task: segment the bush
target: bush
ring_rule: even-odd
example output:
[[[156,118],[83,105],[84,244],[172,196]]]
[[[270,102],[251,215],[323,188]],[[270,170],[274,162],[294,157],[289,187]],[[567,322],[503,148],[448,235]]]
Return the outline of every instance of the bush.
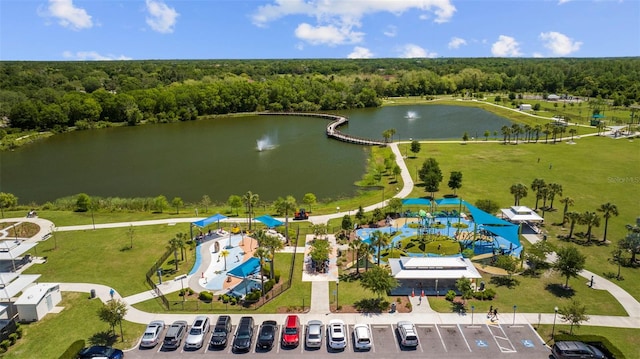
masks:
[[[16,342],[18,338],[18,335],[16,333],[12,333],[8,336],[9,342],[10,340],[10,345],[14,345]]]
[[[3,351],[1,352],[6,352],[8,349],[10,345],[10,341],[8,339],[6,340],[2,340],[4,341],[0,342],[0,349]]]
[[[77,340],[70,345],[65,352],[61,355],[59,359],[75,359],[80,351],[85,347],[85,341],[83,340]]]
[[[280,282],[280,278],[281,276],[280,272],[277,272],[276,270],[275,275],[275,283],[279,283]]]
[[[199,293],[199,299],[206,302],[211,302],[213,299],[213,295],[211,292],[207,291],[204,291]]]
[[[268,292],[272,290],[275,284],[275,280],[271,279],[264,283],[264,286],[265,292]]]
[[[452,301],[454,300],[456,296],[456,292],[452,290],[450,290],[446,293],[445,298],[448,301]]]
[[[484,295],[486,300],[492,300],[495,298],[496,294],[495,290],[491,288],[489,288],[484,291]]]
[[[16,333],[18,337],[18,339],[22,338],[23,334],[23,327],[19,324],[17,324],[16,331]]]

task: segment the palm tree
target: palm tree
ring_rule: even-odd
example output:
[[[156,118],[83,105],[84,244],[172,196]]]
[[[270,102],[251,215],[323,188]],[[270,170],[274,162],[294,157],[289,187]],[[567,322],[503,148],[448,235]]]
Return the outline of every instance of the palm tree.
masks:
[[[515,143],[518,144],[518,141],[519,135],[522,131],[522,129],[519,124],[516,123],[511,126],[511,131],[515,136]]]
[[[535,142],[537,143],[539,139],[540,132],[542,131],[542,126],[538,124],[539,125],[535,125],[534,129],[535,133]]]
[[[526,197],[527,195],[527,187],[524,185],[520,183],[516,184],[515,184],[510,187],[510,193],[515,196],[514,197],[514,206],[518,206],[519,204],[520,199]]]
[[[224,271],[227,271],[227,258],[230,254],[231,253],[227,250],[223,249],[220,253],[220,258],[221,256],[224,260]]]
[[[573,142],[574,136],[576,133],[577,135],[577,129],[573,128],[572,127],[569,131],[569,132],[571,135],[571,142]]]
[[[602,242],[606,242],[607,238],[607,236],[608,220],[613,216],[618,216],[619,214],[618,210],[616,205],[608,202],[601,205],[600,206],[597,210],[597,211],[602,212],[605,219],[604,237]]]
[[[511,128],[510,127],[505,125],[501,127],[501,132],[503,135],[503,143],[505,144],[510,141]],[[509,141],[507,141],[507,137],[509,137]]]
[[[294,197],[289,195],[285,198],[280,197],[275,201],[274,206],[279,215],[285,215],[285,237],[288,243],[289,242],[288,217],[289,213],[294,213],[297,206],[296,201]]]
[[[372,245],[377,247],[377,265],[380,266],[381,247],[385,247],[389,245],[391,239],[389,233],[384,233],[380,231],[374,231],[371,236],[371,243]]]
[[[546,186],[546,184],[544,180],[539,178],[535,178],[537,179],[534,179],[531,185],[531,187],[532,191],[536,192],[536,197],[535,208],[537,211],[538,207],[539,199],[541,198],[540,194],[540,190]]]
[[[360,241],[356,239],[357,240],[353,240],[349,241],[349,248],[352,252],[352,258],[355,258],[356,264],[356,274],[359,274],[359,260],[358,262],[359,257]]]
[[[176,234],[176,238],[178,241],[178,245],[180,249],[181,255],[181,260],[185,260],[185,254],[184,254],[187,244],[186,242],[188,237],[186,233],[181,232]]]
[[[262,296],[266,295],[265,294],[264,287],[264,277],[263,273],[264,269],[263,270],[265,258],[268,258],[270,255],[269,250],[263,247],[260,247],[255,250],[253,256],[259,259],[260,267],[260,272],[261,286]]]
[[[572,237],[575,226],[576,223],[580,221],[581,214],[577,212],[573,211],[569,212],[568,211],[565,215],[566,220],[570,222],[570,231],[567,239],[571,239]]]
[[[551,123],[545,123],[543,132],[545,135],[545,144],[548,143],[548,137],[550,133],[551,135]]]
[[[278,237],[272,236],[265,236],[260,245],[265,248],[270,252],[270,259],[271,257],[270,266],[270,278],[274,280],[274,268],[275,256],[276,252],[284,248],[284,244]]]
[[[176,238],[172,238],[169,242],[168,249],[173,251],[174,253],[175,272],[176,271],[178,271],[178,249],[180,248],[179,244],[179,240]]]
[[[526,124],[523,126],[524,134],[525,132],[526,142],[529,142],[530,140],[531,134],[533,129],[530,125]]]
[[[555,196],[557,195],[562,196],[563,192],[563,190],[562,185],[555,183],[550,183],[548,187],[549,187],[548,197],[551,201],[550,206],[551,210],[553,208],[553,204]]]
[[[561,199],[560,198],[560,203],[563,203],[564,205],[563,215],[563,219],[566,219],[567,212],[569,207],[574,205],[574,199],[571,199],[573,198],[567,196]]]
[[[246,191],[248,192],[243,195],[242,199],[247,209],[249,224],[249,228],[247,229],[251,230],[251,220],[254,206],[258,203],[259,199],[259,195],[257,194],[252,193],[251,191]]]
[[[582,214],[581,214],[580,218],[579,223],[583,225],[587,225],[587,231],[586,235],[587,239],[587,243],[591,243],[591,235],[592,227],[599,227],[600,223],[600,218],[595,212],[591,212],[587,211]]]

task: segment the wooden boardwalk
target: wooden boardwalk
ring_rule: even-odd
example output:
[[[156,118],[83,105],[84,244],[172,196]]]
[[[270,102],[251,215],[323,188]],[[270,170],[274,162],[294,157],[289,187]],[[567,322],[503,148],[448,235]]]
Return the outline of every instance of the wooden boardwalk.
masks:
[[[326,119],[331,121],[326,128],[326,134],[327,136],[338,140],[344,142],[370,146],[386,146],[388,143],[371,139],[353,136],[351,135],[345,134],[338,130],[338,127],[348,123],[348,118],[341,116],[329,114],[313,113],[283,112],[264,112],[259,115],[279,115],[311,117]]]

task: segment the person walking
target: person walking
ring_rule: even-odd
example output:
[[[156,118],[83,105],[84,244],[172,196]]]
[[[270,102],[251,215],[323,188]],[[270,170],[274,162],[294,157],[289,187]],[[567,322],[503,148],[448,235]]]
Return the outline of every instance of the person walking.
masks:
[[[493,306],[491,305],[488,311],[487,318],[491,318],[493,315]]]

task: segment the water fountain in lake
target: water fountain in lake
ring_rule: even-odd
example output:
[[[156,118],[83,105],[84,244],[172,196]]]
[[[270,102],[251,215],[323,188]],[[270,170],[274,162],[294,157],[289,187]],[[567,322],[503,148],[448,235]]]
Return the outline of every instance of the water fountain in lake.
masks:
[[[256,140],[256,149],[260,152],[269,150],[273,149],[277,146],[276,145],[269,135],[263,135],[260,139]]]
[[[405,116],[406,119],[413,120],[420,118],[420,117],[416,111],[407,111],[406,115]]]

